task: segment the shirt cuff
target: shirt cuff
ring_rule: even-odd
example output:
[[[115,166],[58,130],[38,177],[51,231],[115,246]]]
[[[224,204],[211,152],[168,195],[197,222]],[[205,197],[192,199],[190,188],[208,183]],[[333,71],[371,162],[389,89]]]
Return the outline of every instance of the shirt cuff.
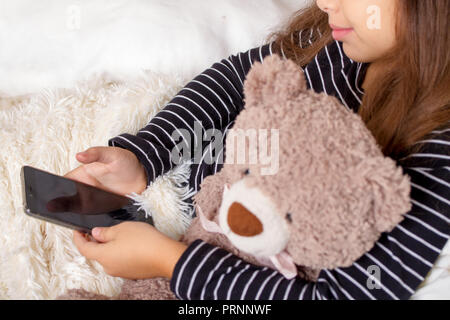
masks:
[[[180,299],[185,300],[190,300],[192,299],[191,295],[196,296],[193,292],[198,292],[203,285],[203,281],[194,281],[193,275],[198,274],[197,269],[200,265],[208,265],[209,258],[215,261],[220,258],[230,254],[226,251],[207,243],[199,239],[192,242],[184,252],[178,261],[175,266],[170,284],[170,288],[175,295]],[[210,265],[209,271],[213,269],[214,265]],[[214,253],[214,257],[210,257],[212,253]]]

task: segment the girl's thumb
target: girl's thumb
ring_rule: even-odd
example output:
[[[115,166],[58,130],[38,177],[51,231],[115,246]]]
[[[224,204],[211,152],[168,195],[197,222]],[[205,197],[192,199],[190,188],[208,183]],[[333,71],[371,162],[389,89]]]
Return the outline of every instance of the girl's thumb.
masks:
[[[104,176],[109,173],[108,167],[106,164],[99,162],[91,162],[93,163],[89,163],[84,166],[86,172],[93,177],[97,178],[95,179],[100,179]]]
[[[86,164],[86,163],[99,162],[107,163],[111,161],[112,160],[114,160],[115,156],[114,152],[112,152],[110,147],[107,147],[100,146],[96,147],[92,147],[83,152],[77,153],[76,156],[79,161]]]
[[[76,156],[77,160],[83,163],[89,163],[93,161],[91,158],[93,157],[86,151],[83,152],[77,153]]]
[[[100,242],[107,242],[111,240],[112,240],[112,233],[110,228],[106,227],[95,227],[92,231],[92,235],[94,238],[96,240]]]
[[[98,147],[93,147],[81,152],[76,154],[77,159],[81,162],[84,163],[89,163],[94,162],[99,160],[101,153]]]

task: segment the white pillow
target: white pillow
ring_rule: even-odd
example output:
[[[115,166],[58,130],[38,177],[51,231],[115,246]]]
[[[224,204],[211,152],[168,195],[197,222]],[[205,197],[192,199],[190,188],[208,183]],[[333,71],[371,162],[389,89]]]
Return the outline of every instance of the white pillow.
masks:
[[[293,13],[304,5],[309,0],[119,0],[38,0],[16,0],[0,2],[0,74],[0,94],[17,95],[37,91],[45,87],[70,87],[95,72],[108,72],[118,76],[131,75],[143,69],[166,73],[177,73],[187,79],[191,79],[213,63],[228,56],[261,44],[269,33],[274,30]]]

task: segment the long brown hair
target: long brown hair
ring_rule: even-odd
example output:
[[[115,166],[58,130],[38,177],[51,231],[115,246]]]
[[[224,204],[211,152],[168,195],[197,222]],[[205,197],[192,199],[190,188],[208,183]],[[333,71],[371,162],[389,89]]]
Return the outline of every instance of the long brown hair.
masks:
[[[397,42],[395,48],[384,57],[382,62],[383,70],[375,71],[373,81],[367,85],[362,103],[358,113],[374,136],[385,155],[397,159],[403,156],[420,150],[421,144],[417,143],[434,130],[445,127],[450,121],[450,37],[449,28],[450,0],[399,0],[397,8],[397,24],[396,28]],[[328,15],[318,8],[314,1],[312,5],[295,13],[288,22],[287,26],[281,30],[270,35],[267,41],[273,41],[273,50],[279,54],[284,53],[287,58],[291,59],[301,66],[307,65],[323,47],[333,41],[328,21]],[[312,33],[311,45],[299,43],[300,30],[319,30]]]

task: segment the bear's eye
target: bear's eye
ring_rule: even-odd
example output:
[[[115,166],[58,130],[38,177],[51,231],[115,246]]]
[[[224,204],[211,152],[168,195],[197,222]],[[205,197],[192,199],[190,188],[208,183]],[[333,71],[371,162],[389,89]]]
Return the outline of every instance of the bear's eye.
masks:
[[[291,223],[292,223],[292,214],[291,213],[287,213],[285,217],[288,222]]]
[[[249,175],[250,174],[250,170],[248,169],[247,168],[244,172],[244,175]]]

